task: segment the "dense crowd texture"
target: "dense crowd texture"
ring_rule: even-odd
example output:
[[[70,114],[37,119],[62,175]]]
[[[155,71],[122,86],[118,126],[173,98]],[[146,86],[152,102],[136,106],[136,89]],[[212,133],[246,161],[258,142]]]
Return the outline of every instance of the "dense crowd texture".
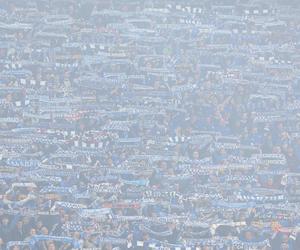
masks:
[[[135,249],[170,249],[175,250],[300,249],[300,5],[300,1],[211,0],[207,1],[135,0],[5,0],[0,2],[0,206],[0,250]]]

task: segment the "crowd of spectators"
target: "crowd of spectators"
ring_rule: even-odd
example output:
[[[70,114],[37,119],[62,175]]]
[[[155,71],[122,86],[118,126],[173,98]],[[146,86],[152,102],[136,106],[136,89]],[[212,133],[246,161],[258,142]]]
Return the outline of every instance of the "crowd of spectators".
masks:
[[[300,2],[279,0],[160,0],[8,0],[0,3],[0,250],[136,249],[211,250],[259,249],[300,250]]]

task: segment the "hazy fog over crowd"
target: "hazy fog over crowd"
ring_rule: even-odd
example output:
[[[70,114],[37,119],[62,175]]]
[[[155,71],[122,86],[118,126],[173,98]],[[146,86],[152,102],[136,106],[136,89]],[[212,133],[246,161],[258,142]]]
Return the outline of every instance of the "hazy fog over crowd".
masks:
[[[110,249],[221,250],[251,249],[262,250],[300,250],[300,0],[61,0],[0,0],[0,250],[33,250]]]

